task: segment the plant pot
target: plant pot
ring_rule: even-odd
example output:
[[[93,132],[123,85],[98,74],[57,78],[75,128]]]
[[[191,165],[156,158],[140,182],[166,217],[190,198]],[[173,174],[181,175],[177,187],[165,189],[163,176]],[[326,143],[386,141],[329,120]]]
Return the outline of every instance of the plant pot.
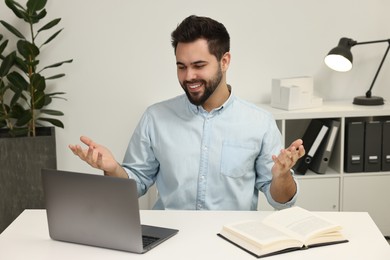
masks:
[[[41,178],[41,168],[48,168],[57,169],[56,154],[55,127],[43,127],[37,129],[37,137],[5,137],[5,134],[0,132],[0,233],[25,209],[40,209],[44,208],[44,202]]]

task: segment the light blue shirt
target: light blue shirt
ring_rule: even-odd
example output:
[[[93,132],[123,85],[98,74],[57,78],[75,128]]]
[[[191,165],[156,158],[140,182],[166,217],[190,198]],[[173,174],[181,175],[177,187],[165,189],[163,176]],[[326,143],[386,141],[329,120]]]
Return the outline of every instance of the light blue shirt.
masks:
[[[185,94],[153,105],[146,110],[134,132],[125,154],[123,165],[130,178],[136,179],[139,197],[145,194],[149,187],[156,183],[159,198],[153,209],[217,210],[256,210],[258,201],[258,190],[262,191],[271,205],[275,208],[279,209],[292,206],[296,199],[296,195],[289,202],[282,204],[275,202],[270,195],[270,185],[272,178],[271,169],[273,165],[272,154],[278,155],[282,147],[281,142],[281,135],[271,114],[254,105],[235,97],[232,93],[227,101],[220,107],[208,112],[201,107],[191,104]]]

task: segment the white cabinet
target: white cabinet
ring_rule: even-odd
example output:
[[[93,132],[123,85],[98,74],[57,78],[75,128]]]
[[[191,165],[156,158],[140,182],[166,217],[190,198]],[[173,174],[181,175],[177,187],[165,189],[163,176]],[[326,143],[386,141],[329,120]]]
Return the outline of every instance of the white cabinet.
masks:
[[[298,205],[309,210],[324,211],[339,211],[340,207],[339,198],[340,200],[340,178],[336,177],[329,178],[321,178],[320,182],[315,178],[301,178],[299,181],[300,188],[300,192],[301,196],[298,197],[296,205]]]
[[[381,106],[363,106],[353,105],[351,101],[336,101],[332,102],[325,102],[321,107],[306,109],[288,111],[274,108],[269,105],[261,104],[258,106],[265,109],[272,113],[282,134],[284,145],[287,146],[296,139],[302,137],[311,119],[323,119],[327,118],[337,120],[341,123],[340,128],[326,174],[317,174],[309,170],[305,175],[297,175],[300,185],[300,194],[298,198],[297,205],[315,211],[368,211],[384,235],[390,235],[390,172],[368,172],[350,173],[344,172],[345,127],[349,121],[390,120],[390,105],[386,104]],[[264,198],[261,194],[259,201],[259,210],[269,209],[265,204]]]
[[[343,195],[343,211],[368,211],[377,224],[385,235],[389,235],[390,233],[390,174],[382,174],[369,173],[360,175],[356,174],[352,176],[344,176]]]
[[[316,178],[305,178],[299,177],[299,182],[300,192],[299,196],[295,205],[302,207],[309,210],[316,211],[340,211],[340,177],[330,177],[328,178],[324,176],[320,181]],[[266,201],[266,199],[262,192],[259,192],[258,210],[274,210]]]

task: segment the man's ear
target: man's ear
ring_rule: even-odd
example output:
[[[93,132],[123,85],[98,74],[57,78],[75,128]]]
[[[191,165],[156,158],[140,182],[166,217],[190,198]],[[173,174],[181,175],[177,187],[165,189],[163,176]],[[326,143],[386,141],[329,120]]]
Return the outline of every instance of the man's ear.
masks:
[[[226,72],[229,67],[230,63],[231,56],[230,52],[226,52],[221,59],[221,70],[224,72]]]

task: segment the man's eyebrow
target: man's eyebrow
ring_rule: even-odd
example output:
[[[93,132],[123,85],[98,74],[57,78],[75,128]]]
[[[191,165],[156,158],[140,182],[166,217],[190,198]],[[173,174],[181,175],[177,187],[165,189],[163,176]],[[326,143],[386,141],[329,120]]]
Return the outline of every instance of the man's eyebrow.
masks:
[[[200,61],[196,61],[190,64],[194,65],[197,65],[207,63],[207,61],[199,60]]]
[[[207,61],[200,60],[198,61],[193,62],[189,65],[197,65],[207,63]],[[179,61],[177,61],[176,64],[177,65],[187,66],[185,64]]]

